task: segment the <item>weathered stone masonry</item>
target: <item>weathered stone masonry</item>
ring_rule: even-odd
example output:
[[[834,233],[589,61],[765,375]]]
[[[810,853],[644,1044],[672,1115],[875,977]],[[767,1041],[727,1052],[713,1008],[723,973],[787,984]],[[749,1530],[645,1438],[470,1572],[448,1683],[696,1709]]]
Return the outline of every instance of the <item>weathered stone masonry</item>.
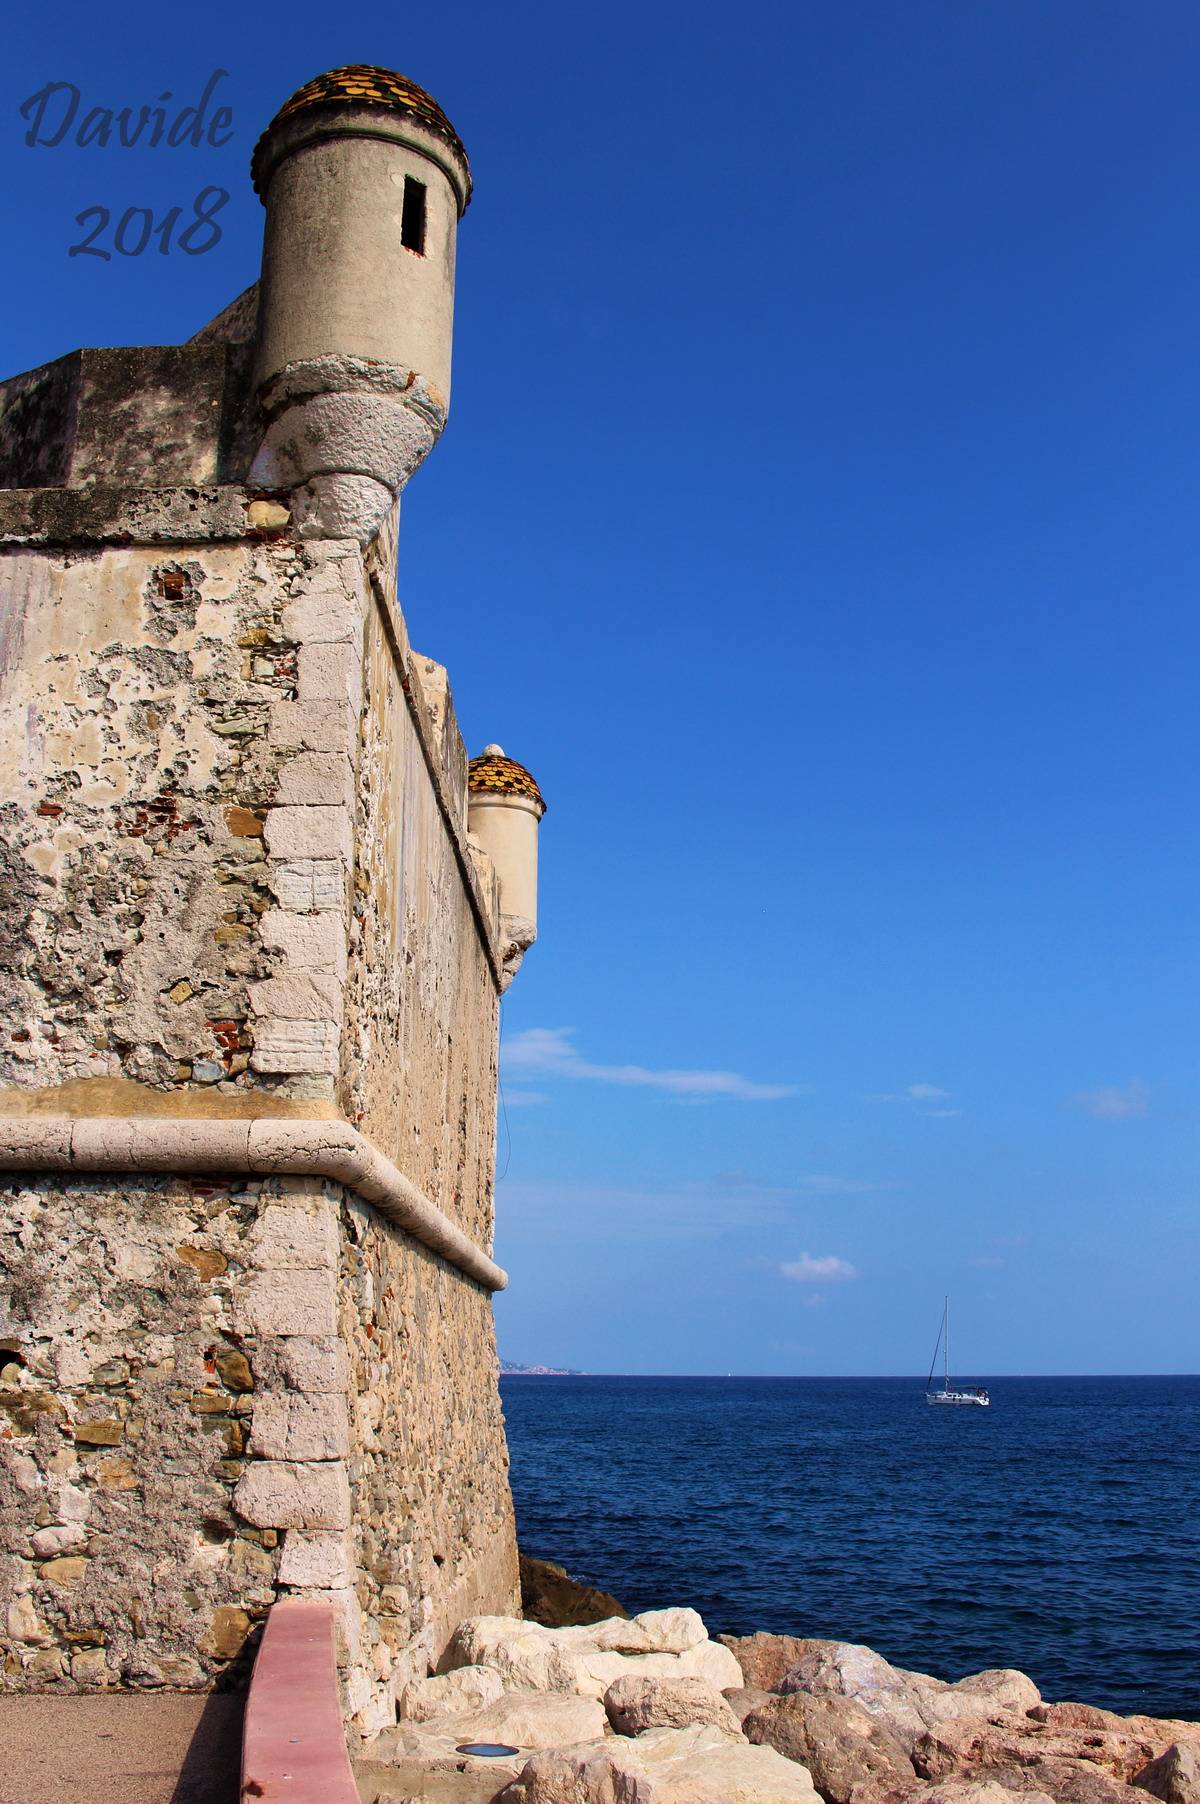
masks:
[[[239,1680],[257,1623],[281,1592],[327,1595],[338,1605],[347,1714],[366,1733],[393,1719],[396,1691],[430,1667],[462,1614],[515,1609],[519,1590],[489,1293],[505,1279],[491,1261],[498,1002],[529,935],[511,937],[498,874],[467,828],[467,762],[441,668],[410,650],[395,593],[397,493],[419,456],[398,468],[391,416],[429,397],[428,369],[447,373],[452,256],[401,266],[411,300],[389,324],[388,366],[427,374],[365,395],[366,438],[358,417],[356,314],[330,309],[350,341],[324,342],[323,294],[287,292],[286,328],[337,362],[336,382],[259,367],[273,336],[251,292],[188,346],[74,355],[0,387],[0,1497],[0,1683],[8,1687],[205,1686]],[[256,164],[275,235],[263,306],[279,306],[296,206],[337,207],[342,156],[361,217],[379,175],[445,185],[428,227],[449,232],[468,192],[427,97],[391,76],[372,89],[334,76]],[[311,459],[266,488],[245,478],[266,421],[274,450]],[[396,195],[387,189],[369,259],[395,258]],[[278,173],[316,155],[320,180],[280,189]]]

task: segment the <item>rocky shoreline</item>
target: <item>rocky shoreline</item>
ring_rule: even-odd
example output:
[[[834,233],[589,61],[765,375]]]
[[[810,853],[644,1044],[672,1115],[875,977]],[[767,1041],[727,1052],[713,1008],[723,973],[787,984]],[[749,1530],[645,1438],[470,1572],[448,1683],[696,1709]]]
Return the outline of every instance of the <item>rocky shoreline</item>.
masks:
[[[411,1682],[398,1701],[399,1722],[369,1745],[359,1763],[360,1785],[381,1804],[417,1797],[457,1804],[1018,1804],[1147,1804],[1200,1804],[1200,1722],[1120,1715],[1078,1702],[1044,1702],[1031,1678],[1014,1670],[992,1670],[949,1681],[895,1667],[863,1645],[775,1634],[710,1637],[698,1613],[688,1608],[655,1610],[630,1618],[609,1595],[579,1586],[558,1567],[524,1561],[525,1619],[484,1617],[461,1622],[436,1675]],[[483,1742],[509,1750],[485,1757],[463,1754],[464,1746]],[[583,1620],[547,1623],[554,1611]],[[606,1604],[616,1608],[597,1621],[593,1612]]]

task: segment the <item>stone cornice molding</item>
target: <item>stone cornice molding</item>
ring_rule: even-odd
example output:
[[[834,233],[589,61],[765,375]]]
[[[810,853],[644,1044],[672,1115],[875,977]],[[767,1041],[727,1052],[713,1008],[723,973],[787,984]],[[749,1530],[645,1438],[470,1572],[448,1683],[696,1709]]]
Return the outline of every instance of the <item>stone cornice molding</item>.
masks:
[[[41,1172],[170,1174],[235,1173],[258,1176],[291,1175],[314,1177],[338,1183],[375,1206],[386,1218],[484,1288],[492,1292],[505,1288],[508,1276],[364,1135],[347,1122],[325,1120],[188,1118],[29,1116],[0,1118],[0,1170]]]

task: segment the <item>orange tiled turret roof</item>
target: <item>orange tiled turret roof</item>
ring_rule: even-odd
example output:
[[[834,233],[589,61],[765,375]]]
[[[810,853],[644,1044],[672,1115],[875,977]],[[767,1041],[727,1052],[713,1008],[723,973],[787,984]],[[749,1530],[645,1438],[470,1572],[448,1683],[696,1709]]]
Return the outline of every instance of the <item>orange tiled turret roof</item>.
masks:
[[[471,181],[466,151],[451,122],[433,97],[405,76],[378,66],[350,65],[326,72],[303,85],[282,106],[256,146],[252,162],[252,174],[256,191],[261,192],[259,177],[260,154],[264,141],[275,125],[305,109],[333,105],[375,107],[412,115],[428,129],[448,143],[462,161],[467,173],[469,199]]]
[[[471,760],[468,767],[468,787],[471,794],[487,793],[527,798],[535,803],[543,815],[547,806],[536,780],[524,766],[505,755],[502,748],[497,745],[488,745],[482,754]]]

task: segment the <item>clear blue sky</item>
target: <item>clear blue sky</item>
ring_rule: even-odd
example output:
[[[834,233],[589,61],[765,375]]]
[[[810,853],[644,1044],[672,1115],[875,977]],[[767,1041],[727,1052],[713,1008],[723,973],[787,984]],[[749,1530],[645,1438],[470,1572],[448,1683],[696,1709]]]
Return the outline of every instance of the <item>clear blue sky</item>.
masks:
[[[169,16],[150,6],[24,8],[8,20],[3,76],[8,252],[2,361],[15,372],[78,344],[181,340],[256,276],[262,213],[245,174],[256,133],[295,86],[330,65],[374,60],[408,72],[442,101],[472,153],[478,191],[461,233],[453,422],[406,497],[400,590],[415,644],[448,664],[471,749],[496,738],[544,784],[542,937],[508,999],[498,1252],[514,1275],[497,1311],[507,1355],[606,1371],[923,1372],[946,1290],[954,1295],[959,1372],[1197,1370],[1197,782],[1199,10],[1192,0],[755,0],[735,10],[700,3],[254,9],[222,3]],[[193,100],[217,66],[235,125],[224,150],[26,149],[19,103],[50,79],[76,82],[87,105]],[[229,188],[221,245],[200,257],[67,258],[84,206],[185,205],[207,183]]]

